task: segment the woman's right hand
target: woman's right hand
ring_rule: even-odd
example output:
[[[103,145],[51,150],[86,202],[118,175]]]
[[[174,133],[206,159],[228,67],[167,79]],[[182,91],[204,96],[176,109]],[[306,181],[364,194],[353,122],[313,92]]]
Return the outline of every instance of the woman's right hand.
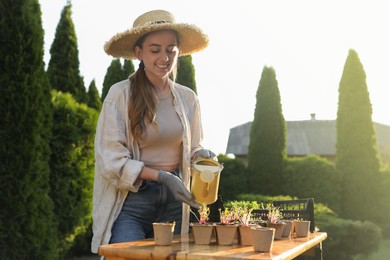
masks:
[[[179,201],[183,202],[195,208],[199,208],[200,204],[193,200],[192,195],[187,189],[184,185],[180,178],[175,175],[165,171],[159,169],[157,179],[158,182],[167,186],[169,190],[173,195],[176,200]]]

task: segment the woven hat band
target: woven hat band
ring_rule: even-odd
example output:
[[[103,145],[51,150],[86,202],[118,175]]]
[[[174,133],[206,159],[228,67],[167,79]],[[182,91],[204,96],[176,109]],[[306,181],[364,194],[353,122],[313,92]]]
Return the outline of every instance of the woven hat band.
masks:
[[[175,17],[169,12],[160,9],[158,13],[154,12],[156,11],[151,11],[144,14],[136,19],[133,24],[133,28],[151,25],[151,24],[168,23],[175,23],[176,21]]]
[[[144,27],[152,25],[161,24],[170,24],[173,22],[169,21],[161,20],[163,21],[150,21],[144,24],[140,25],[137,26],[140,27]]]

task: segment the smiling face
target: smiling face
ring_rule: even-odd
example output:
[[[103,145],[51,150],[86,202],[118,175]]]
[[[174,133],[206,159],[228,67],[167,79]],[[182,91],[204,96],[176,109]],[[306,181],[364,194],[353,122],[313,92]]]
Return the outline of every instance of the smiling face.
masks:
[[[152,82],[163,79],[163,80],[167,79],[170,73],[171,73],[177,62],[179,52],[178,47],[178,40],[175,32],[171,30],[162,30],[160,31],[152,32],[145,37],[140,45],[135,47],[135,52],[138,59],[143,61],[145,66],[145,72],[147,76]]]

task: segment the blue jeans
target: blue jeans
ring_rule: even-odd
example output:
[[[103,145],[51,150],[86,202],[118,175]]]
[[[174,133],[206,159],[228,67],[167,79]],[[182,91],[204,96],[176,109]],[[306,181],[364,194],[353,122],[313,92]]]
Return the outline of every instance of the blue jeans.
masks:
[[[175,200],[173,196],[166,186],[153,181],[145,181],[137,193],[129,192],[126,198],[120,213],[113,225],[111,238],[109,243],[115,243],[131,241],[154,237],[152,222],[176,222],[174,233],[179,234],[181,230],[182,216],[182,203]],[[170,172],[178,176],[178,170]]]

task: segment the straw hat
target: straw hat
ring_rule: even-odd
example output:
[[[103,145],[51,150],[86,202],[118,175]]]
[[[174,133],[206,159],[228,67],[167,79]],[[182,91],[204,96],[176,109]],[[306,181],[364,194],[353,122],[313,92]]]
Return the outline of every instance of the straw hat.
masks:
[[[136,41],[142,36],[150,32],[151,32],[163,29],[171,29],[176,31],[179,35],[180,39],[179,51],[179,56],[182,56],[191,54],[206,48],[208,44],[208,37],[200,28],[194,25],[182,23],[177,23],[175,17],[170,12],[163,10],[154,10],[143,14],[134,21],[133,27],[121,33],[117,34],[104,44],[104,48],[105,52],[110,55],[117,58],[136,59],[134,49]]]

